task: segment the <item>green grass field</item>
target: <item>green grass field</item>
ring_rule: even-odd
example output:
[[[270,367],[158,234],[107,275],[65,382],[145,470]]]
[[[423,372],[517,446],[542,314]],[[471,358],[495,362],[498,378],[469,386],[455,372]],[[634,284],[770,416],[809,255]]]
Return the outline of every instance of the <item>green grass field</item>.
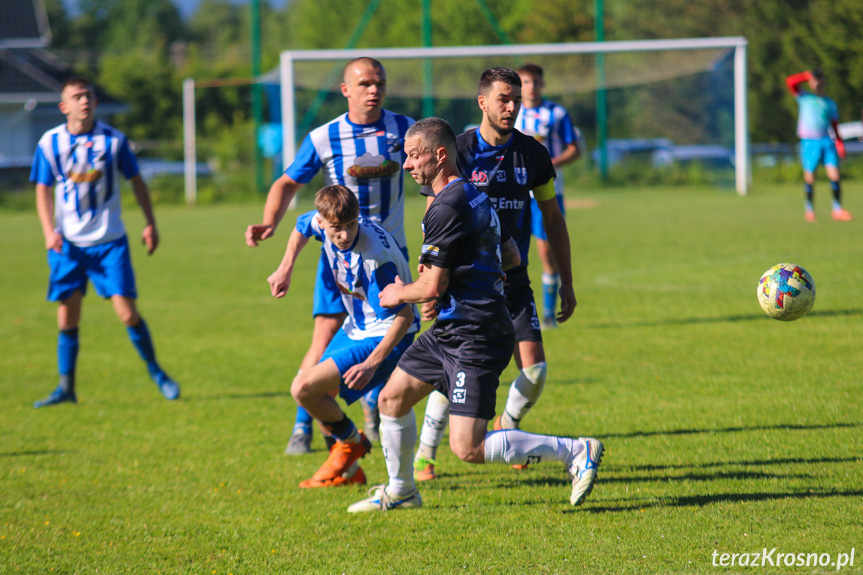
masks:
[[[109,305],[91,292],[85,303],[78,368],[78,405],[35,410],[31,406],[56,385],[56,306],[43,300],[48,276],[36,212],[0,212],[0,388],[3,410],[0,420],[0,573],[376,574],[381,573],[835,573],[837,566],[718,567],[722,553],[829,553],[832,561],[855,548],[855,563],[841,572],[863,573],[863,220],[839,224],[829,220],[827,186],[819,186],[819,222],[803,223],[800,185],[758,187],[746,198],[715,188],[661,188],[575,192],[569,215],[578,308],[572,320],[545,336],[550,372],[544,396],[523,425],[530,432],[601,438],[607,450],[595,489],[582,508],[569,507],[569,484],[559,464],[535,465],[522,474],[501,466],[471,466],[440,449],[441,479],[422,488],[423,510],[353,516],[344,509],[367,493],[363,487],[305,491],[296,487],[324,461],[323,441],[316,435],[311,456],[283,456],[294,411],[288,387],[311,334],[311,286],[317,250],[304,254],[288,298],[272,300],[265,279],[280,261],[293,213],[274,240],[252,251],[241,241],[244,227],[259,220],[262,205],[157,208],[163,244],[152,258],[134,241],[141,310],[151,327],[162,364],[183,384],[183,398],[170,404],[159,395]],[[818,284],[814,311],[795,323],[770,320],[756,304],[756,284],[763,270],[786,260],[805,266]],[[407,203],[411,252],[417,254],[422,202],[416,197]],[[362,462],[372,484],[385,481],[385,463],[378,447]],[[863,185],[850,181],[845,187],[847,208],[863,218]],[[126,222],[134,239],[140,234],[141,215],[127,208]],[[499,409],[516,370],[510,365],[498,393]]]

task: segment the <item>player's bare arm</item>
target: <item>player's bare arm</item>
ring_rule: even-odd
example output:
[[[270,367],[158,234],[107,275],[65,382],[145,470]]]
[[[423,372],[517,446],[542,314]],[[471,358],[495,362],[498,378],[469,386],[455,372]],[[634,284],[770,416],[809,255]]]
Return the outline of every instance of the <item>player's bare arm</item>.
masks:
[[[58,253],[62,252],[63,239],[62,235],[55,230],[54,215],[54,192],[51,187],[36,183],[36,199],[37,213],[39,217],[45,241],[46,250],[52,250]]]
[[[570,240],[566,223],[555,198],[537,201],[541,211],[550,249],[554,258],[558,265],[561,284],[559,293],[561,300],[561,309],[557,317],[558,321],[562,323],[571,317],[577,305],[576,297],[574,293],[571,264]]]
[[[414,318],[412,306],[406,304],[397,314],[384,337],[365,361],[350,367],[343,376],[347,386],[352,389],[363,389],[368,385],[377,369],[399,342],[403,339],[413,322]]]
[[[265,240],[273,236],[287,209],[302,184],[297,182],[287,175],[284,174],[274,182],[269,190],[264,210],[262,223],[248,226],[245,235],[246,242],[249,247],[256,247],[260,241]]]
[[[450,269],[433,266],[423,266],[417,281],[406,285],[397,277],[395,282],[387,286],[380,292],[380,299],[382,307],[393,307],[405,303],[422,303],[435,300],[443,294],[449,285]]]
[[[308,243],[309,239],[295,229],[290,236],[282,261],[277,269],[268,278],[268,282],[270,286],[273,297],[279,299],[285,296],[289,290],[291,277],[296,260],[299,254]]]
[[[520,265],[521,263],[521,259],[520,252],[516,243],[511,237],[507,241],[501,244],[501,263],[503,271],[506,271]]]
[[[140,174],[139,174],[130,179],[130,183],[137,201],[145,217],[147,223],[142,233],[142,242],[147,248],[149,256],[157,249],[159,242],[159,237],[148,186],[144,181]]]
[[[571,143],[563,149],[563,150],[559,155],[552,158],[552,163],[555,168],[558,168],[566,165],[576,160],[580,157],[580,149],[577,143]]]

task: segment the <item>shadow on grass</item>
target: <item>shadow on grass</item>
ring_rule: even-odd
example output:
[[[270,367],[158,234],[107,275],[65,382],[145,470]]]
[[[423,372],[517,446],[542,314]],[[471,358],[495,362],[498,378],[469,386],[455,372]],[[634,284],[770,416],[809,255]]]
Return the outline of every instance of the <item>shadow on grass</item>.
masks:
[[[627,438],[674,435],[687,435],[707,433],[734,433],[748,431],[802,430],[818,430],[863,427],[863,422],[838,422],[840,423],[820,424],[786,424],[743,426],[738,426],[719,428],[687,429],[652,431],[637,431],[625,433],[615,433],[598,435],[596,436],[604,441],[608,438]]]
[[[31,456],[54,455],[58,455],[75,452],[72,450],[33,450],[29,451],[20,451],[16,452],[0,453],[0,458],[7,457],[26,457]]]
[[[755,313],[751,314],[721,317],[683,318],[656,321],[632,322],[624,322],[585,324],[581,327],[589,329],[608,329],[638,327],[654,327],[678,325],[682,326],[700,324],[727,323],[750,321],[758,321],[771,319],[763,313]],[[835,310],[813,311],[809,313],[807,317],[820,317],[824,318],[863,315],[863,309],[845,309],[843,310]]]
[[[860,462],[860,458],[854,457],[846,457],[842,458],[782,458],[761,460],[743,461],[738,460],[731,462],[727,461],[680,465],[626,465],[618,468],[603,466],[610,471],[639,470],[649,471],[687,468],[702,468],[726,466],[734,467],[737,466],[764,466],[798,464],[852,463]]]
[[[832,498],[836,497],[847,498],[858,498],[863,496],[863,491],[858,490],[854,491],[848,490],[844,491],[835,491],[819,492],[811,491],[803,493],[798,492],[786,493],[738,493],[699,495],[678,497],[671,497],[656,501],[627,501],[621,505],[607,505],[601,504],[591,505],[589,500],[583,508],[577,509],[566,509],[564,513],[586,512],[593,513],[627,512],[652,508],[673,507],[702,507],[718,503],[741,503],[795,499],[799,500]]]
[[[291,397],[290,391],[274,391],[270,392],[248,393],[229,393],[195,396],[191,398],[187,396],[182,398],[185,401],[210,401],[240,399],[256,399],[282,397]]]

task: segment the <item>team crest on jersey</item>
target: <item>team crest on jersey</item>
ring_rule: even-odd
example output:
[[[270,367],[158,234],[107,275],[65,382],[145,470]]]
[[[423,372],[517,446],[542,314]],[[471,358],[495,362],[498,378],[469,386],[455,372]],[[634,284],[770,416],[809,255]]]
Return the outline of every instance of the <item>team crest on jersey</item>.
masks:
[[[495,174],[495,180],[498,182],[506,182],[507,180],[506,176],[506,172],[502,170],[498,170]]]
[[[528,180],[528,172],[526,167],[515,167],[514,169],[516,181],[519,185],[526,185]]]
[[[390,160],[382,154],[374,155],[367,153],[357,158],[356,163],[347,170],[349,176],[359,179],[364,179],[383,178],[388,177],[396,173],[400,167],[399,163]]]
[[[488,185],[488,176],[486,172],[478,170],[474,170],[471,175],[470,180],[472,184],[479,186],[484,186]]]

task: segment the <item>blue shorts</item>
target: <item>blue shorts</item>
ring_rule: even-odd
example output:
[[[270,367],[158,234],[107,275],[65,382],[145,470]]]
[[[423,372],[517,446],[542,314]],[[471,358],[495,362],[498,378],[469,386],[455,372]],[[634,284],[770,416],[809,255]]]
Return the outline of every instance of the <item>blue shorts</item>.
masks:
[[[835,144],[830,137],[825,137],[820,139],[805,139],[801,140],[800,148],[801,160],[804,171],[811,173],[815,171],[821,162],[826,166],[839,167],[839,159]]]
[[[543,222],[542,214],[537,202],[532,196],[531,199],[531,233],[540,240],[547,241],[547,238]],[[564,199],[562,195],[556,195],[556,198],[561,211],[565,216]]]
[[[324,315],[334,315],[347,313],[338,287],[333,274],[329,267],[325,252],[321,247],[321,254],[317,271],[317,275],[313,298],[313,316]],[[402,253],[408,258],[407,249],[401,248]]]
[[[321,359],[321,363],[332,358],[342,376],[351,367],[365,361],[381,341],[383,337],[373,337],[360,340],[351,340],[343,329],[340,329],[327,347]],[[415,334],[411,333],[405,336],[394,348],[378,368],[369,383],[365,388],[358,390],[348,388],[343,379],[340,383],[339,390],[339,396],[343,398],[348,406],[377,387],[386,383],[399,361],[402,355],[413,342]]]
[[[48,301],[63,301],[68,299],[77,289],[86,294],[88,278],[92,282],[98,294],[105,299],[117,295],[137,299],[137,293],[134,274],[131,262],[127,235],[116,240],[95,246],[81,247],[64,240],[61,254],[49,249],[47,255],[50,270],[49,286],[47,297]]]

